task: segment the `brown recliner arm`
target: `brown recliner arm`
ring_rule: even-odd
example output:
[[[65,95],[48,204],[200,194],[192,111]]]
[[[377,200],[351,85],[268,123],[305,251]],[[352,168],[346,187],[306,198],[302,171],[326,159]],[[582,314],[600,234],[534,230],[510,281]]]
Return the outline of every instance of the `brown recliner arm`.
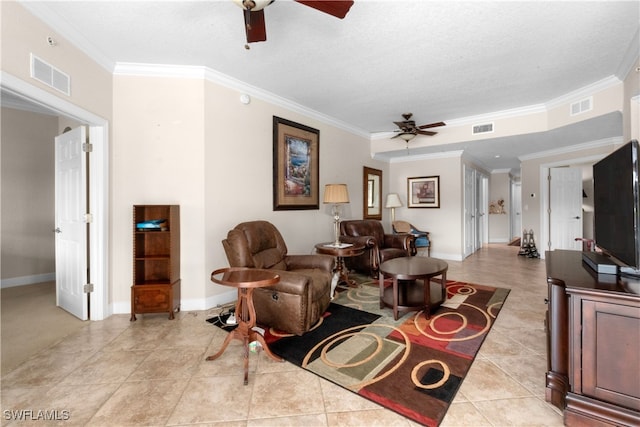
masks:
[[[307,269],[311,269],[315,268],[329,272],[333,271],[335,259],[331,255],[316,254],[300,255],[287,255],[285,258],[288,270]]]
[[[300,290],[305,288],[308,284],[311,279],[307,276],[301,273],[273,269],[275,270],[270,270],[276,273],[280,276],[280,281],[272,287],[261,288],[264,289],[274,289],[277,285],[277,292],[281,292],[295,294],[301,294]]]
[[[412,253],[413,242],[415,238],[412,234],[384,234],[384,247],[389,247],[400,248],[406,250],[408,254]]]
[[[372,236],[358,236],[340,235],[340,241],[344,243],[361,244],[367,249],[376,247],[377,245],[376,239]]]
[[[365,246],[365,253],[360,256],[348,259],[348,263],[356,268],[364,269],[368,268],[374,276],[379,267],[379,250],[377,240],[372,236],[358,236],[340,235],[340,241],[344,243],[361,244]]]

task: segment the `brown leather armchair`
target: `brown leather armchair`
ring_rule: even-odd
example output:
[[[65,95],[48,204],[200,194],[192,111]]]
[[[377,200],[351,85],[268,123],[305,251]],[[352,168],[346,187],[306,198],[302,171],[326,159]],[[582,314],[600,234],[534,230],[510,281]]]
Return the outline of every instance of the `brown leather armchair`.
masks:
[[[365,245],[365,251],[361,256],[346,258],[345,260],[347,267],[375,277],[377,277],[380,264],[386,261],[394,258],[414,255],[412,251],[414,237],[409,234],[385,234],[383,227],[381,222],[376,220],[348,220],[340,222],[340,241],[347,243],[355,243]]]
[[[245,267],[277,270],[281,281],[272,287],[255,288],[253,298],[258,323],[301,336],[316,323],[328,308],[331,299],[330,288],[334,263],[334,258],[328,255],[311,254],[305,255],[288,255],[286,245],[280,233],[274,225],[266,221],[253,221],[239,224],[228,232],[227,238],[222,241],[227,258],[231,267]]]

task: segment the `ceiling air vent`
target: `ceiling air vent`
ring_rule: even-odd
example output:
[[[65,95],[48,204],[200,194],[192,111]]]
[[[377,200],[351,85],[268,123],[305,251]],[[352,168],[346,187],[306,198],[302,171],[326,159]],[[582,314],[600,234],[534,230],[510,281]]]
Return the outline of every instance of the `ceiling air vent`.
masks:
[[[570,104],[570,112],[571,116],[573,116],[592,110],[593,106],[592,104],[593,100],[592,96],[577,102]]]
[[[31,54],[31,77],[67,95],[70,95],[70,77],[66,74],[37,57]]]
[[[494,123],[487,123],[483,124],[473,125],[472,130],[473,135],[487,133],[492,133],[494,130]]]

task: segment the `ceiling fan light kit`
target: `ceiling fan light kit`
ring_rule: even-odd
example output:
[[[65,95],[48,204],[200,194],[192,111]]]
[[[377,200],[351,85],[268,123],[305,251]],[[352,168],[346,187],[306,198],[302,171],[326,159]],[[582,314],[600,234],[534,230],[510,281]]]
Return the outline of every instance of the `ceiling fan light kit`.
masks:
[[[406,142],[408,142],[415,138],[416,134],[408,132],[402,132],[396,136],[402,139]]]
[[[233,0],[237,5],[245,10],[250,10],[257,11],[263,9],[275,0]]]

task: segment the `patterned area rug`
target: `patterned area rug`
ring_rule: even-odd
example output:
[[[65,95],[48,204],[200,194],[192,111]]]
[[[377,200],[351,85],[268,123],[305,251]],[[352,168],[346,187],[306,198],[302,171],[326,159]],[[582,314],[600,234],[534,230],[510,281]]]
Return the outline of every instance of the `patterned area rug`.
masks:
[[[447,300],[427,320],[423,312],[409,312],[395,322],[391,309],[379,309],[379,291],[377,282],[362,276],[352,275],[360,285],[356,288],[341,289],[324,316],[312,330],[300,337],[266,329],[265,338],[272,352],[297,365],[419,423],[428,426],[436,426],[441,422],[510,290],[453,281],[447,281]]]

